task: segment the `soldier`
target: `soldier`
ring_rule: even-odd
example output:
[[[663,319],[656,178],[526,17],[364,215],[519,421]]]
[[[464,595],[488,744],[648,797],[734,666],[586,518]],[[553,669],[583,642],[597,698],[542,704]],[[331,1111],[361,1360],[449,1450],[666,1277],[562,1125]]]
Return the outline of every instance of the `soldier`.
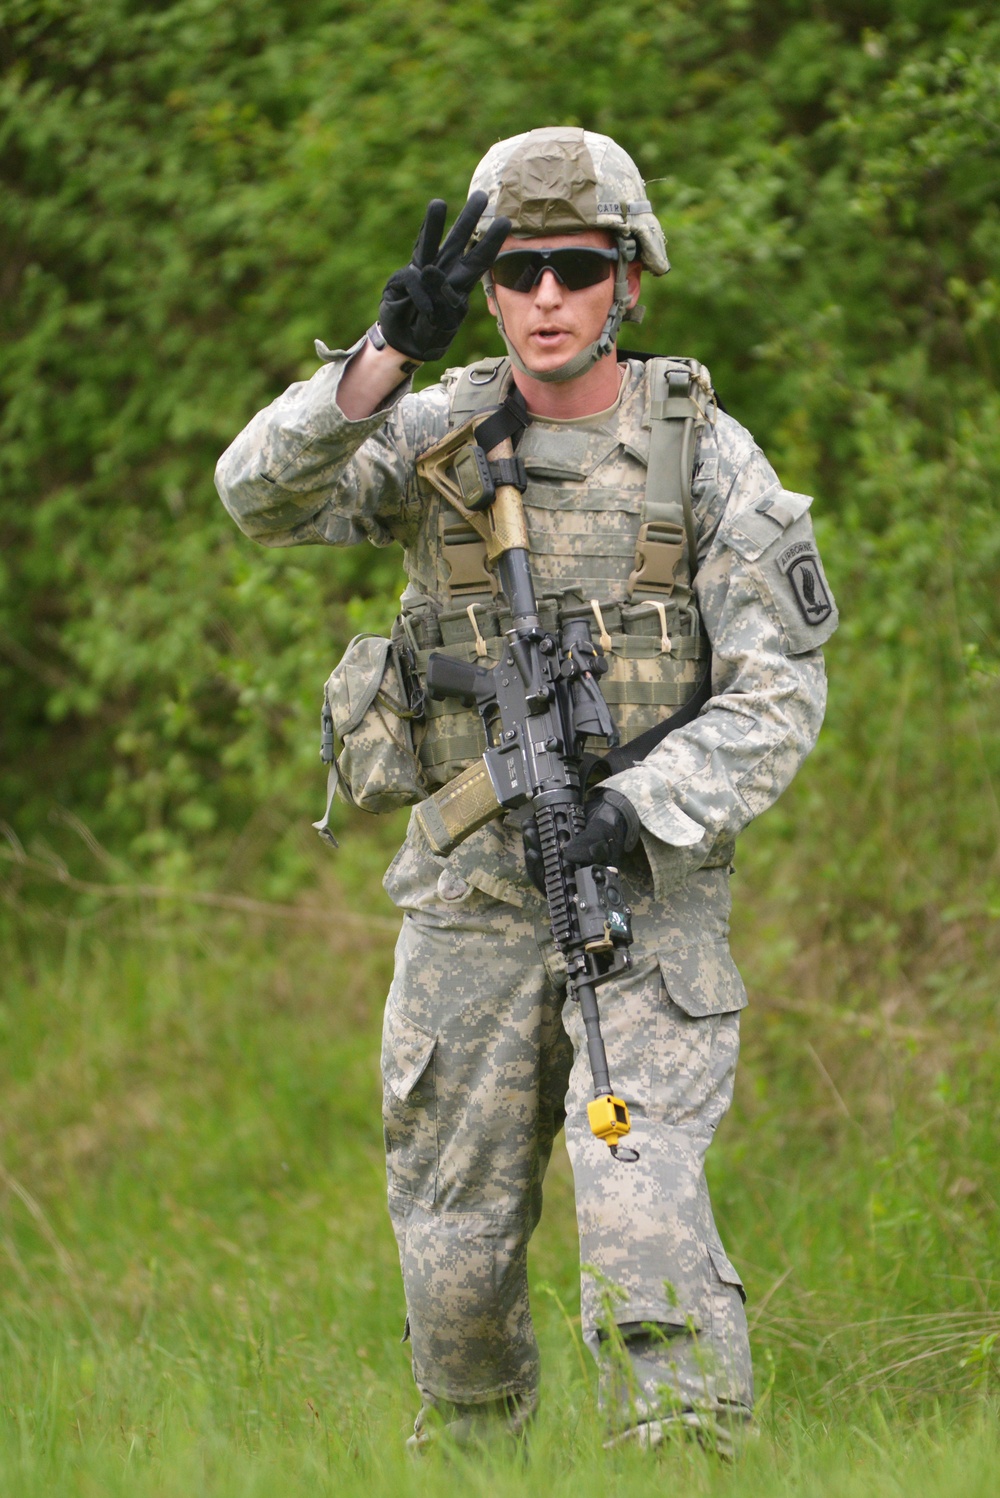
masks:
[[[638,320],[641,274],[668,271],[664,237],[632,159],[606,135],[550,127],[499,142],[476,168],[468,202],[439,250],[446,205],[432,202],[409,265],[388,280],[375,326],[346,352],[316,344],[324,365],[257,415],[221,458],[215,479],[225,505],[245,534],[269,546],[402,542],[409,579],[394,637],[419,678],[430,650],[497,661],[506,617],[480,543],[418,468],[421,455],[472,413],[494,407],[516,386],[532,418],[520,442],[532,568],[549,624],[586,616],[611,665],[603,689],[626,741],[689,699],[710,660],[711,688],[700,714],[661,742],[641,764],[612,775],[590,801],[575,861],[619,864],[633,905],[634,966],[599,991],[611,1072],[630,1109],[639,1162],[617,1163],[588,1130],[589,1073],[582,1025],[549,931],[531,840],[514,814],[480,828],[447,857],[435,854],[414,820],[384,884],[404,916],[385,1015],[382,1061],[390,1211],[399,1246],[415,1377],[423,1403],[410,1444],[419,1450],[443,1427],[457,1440],[523,1428],[537,1405],[538,1359],[527,1295],[526,1258],[554,1136],[564,1124],[575,1183],[581,1249],[583,1338],[597,1359],[608,1441],[654,1446],[678,1431],[726,1452],[752,1419],[753,1392],[743,1288],[714,1224],[703,1170],[707,1147],[732,1098],[744,987],[728,950],[729,882],[736,834],[782,793],[817,738],[826,698],[821,646],[837,625],[803,496],[785,490],[751,435],[716,405],[707,371],[694,360],[649,360],[616,350],[622,320]],[[341,722],[354,799],[373,808],[419,799],[477,759],[485,743],[476,713],[456,702],[430,703],[412,738],[404,717],[387,727],[385,691],[376,716]],[[479,278],[507,350],[412,394],[409,376],[448,349]],[[385,649],[360,653],[375,675],[368,703],[382,683]]]

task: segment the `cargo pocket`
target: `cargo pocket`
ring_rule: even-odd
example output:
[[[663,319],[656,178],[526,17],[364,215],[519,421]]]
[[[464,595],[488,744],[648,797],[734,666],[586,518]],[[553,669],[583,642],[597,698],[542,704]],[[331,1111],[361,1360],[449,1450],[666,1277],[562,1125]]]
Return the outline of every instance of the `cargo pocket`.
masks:
[[[383,888],[396,906],[404,910],[419,910],[435,899],[437,882],[445,861],[430,852],[423,838],[409,834],[393,859],[382,880]]]
[[[655,1044],[647,1049],[649,1114],[667,1125],[687,1131],[704,1149],[730,1104],[739,1050],[739,1011],[747,1005],[746,990],[724,939],[691,944],[678,950],[657,954],[664,995],[656,1008]]]
[[[691,1019],[736,1012],[746,1007],[748,1001],[745,986],[725,940],[693,943],[673,951],[657,953],[660,971],[669,999]]]
[[[709,1253],[716,1275],[723,1286],[734,1288],[738,1291],[741,1301],[746,1303],[746,1293],[740,1276],[722,1248],[709,1246]]]
[[[720,1245],[708,1247],[712,1268],[710,1299],[712,1352],[716,1365],[716,1395],[720,1403],[751,1410],[753,1405],[753,1377],[744,1304],[747,1297],[740,1277]]]
[[[437,1127],[433,1061],[437,1038],[423,1030],[400,1011],[390,999],[385,1011],[381,1061],[383,1085],[383,1121],[389,1190],[432,1204],[435,1194],[438,1158]]]
[[[519,907],[524,903],[521,891],[511,880],[521,871],[511,861],[506,844],[488,826],[470,834],[448,858],[431,853],[423,836],[414,832],[411,821],[411,831],[383,878],[383,887],[395,905],[403,910],[428,914],[437,925],[453,924],[462,929],[470,919],[470,911],[475,910],[477,920],[489,920],[491,907],[498,901]],[[516,851],[520,853],[520,834]]]

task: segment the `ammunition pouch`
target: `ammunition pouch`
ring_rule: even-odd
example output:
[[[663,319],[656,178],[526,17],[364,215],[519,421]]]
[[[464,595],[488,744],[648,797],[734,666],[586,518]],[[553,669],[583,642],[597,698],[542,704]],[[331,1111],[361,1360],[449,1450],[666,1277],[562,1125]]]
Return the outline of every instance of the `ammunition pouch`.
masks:
[[[709,649],[696,609],[690,604],[587,602],[572,594],[539,600],[541,627],[554,634],[571,619],[585,618],[607,659],[609,669],[600,685],[624,744],[655,725],[690,699],[701,677]],[[430,653],[444,653],[471,664],[493,666],[499,661],[511,615],[498,600],[482,601],[439,611],[429,599],[407,609],[397,622],[393,638],[411,648],[417,678],[423,682]],[[487,746],[479,712],[452,698],[425,701],[422,721],[414,725],[414,748],[426,787],[432,790],[445,785],[480,758]],[[594,752],[607,752],[602,743]]]
[[[367,812],[385,812],[419,801],[426,795],[426,783],[414,749],[414,717],[419,714],[419,701],[408,678],[408,664],[404,648],[374,633],[355,636],[325,685],[326,702],[340,752],[334,756],[339,789],[345,800]]]

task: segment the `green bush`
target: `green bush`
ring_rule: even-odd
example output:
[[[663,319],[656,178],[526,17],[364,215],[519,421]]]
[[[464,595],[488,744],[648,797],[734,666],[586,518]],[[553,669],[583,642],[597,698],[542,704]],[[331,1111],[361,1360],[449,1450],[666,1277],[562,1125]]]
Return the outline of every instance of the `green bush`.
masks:
[[[7,249],[2,275],[0,673],[4,720],[3,807],[23,840],[45,844],[52,807],[71,808],[133,868],[217,877],[236,836],[258,846],[257,870],[288,889],[309,867],[300,828],[321,797],[314,718],[320,683],[350,632],[389,621],[399,580],[398,551],[264,553],[236,534],[210,483],[215,457],[256,408],[315,367],[310,339],[353,340],[369,322],[384,278],[405,256],[429,195],[461,201],[473,164],[492,139],[532,124],[571,121],[614,133],[637,157],[667,230],[675,272],[650,289],[642,345],[704,358],[729,409],[758,435],[789,485],[817,493],[823,551],[846,621],[830,653],[833,689],[829,726],[815,765],[753,846],[764,865],[795,834],[794,867],[842,912],[841,889],[888,919],[971,895],[996,843],[998,548],[997,258],[1000,224],[995,196],[1000,28],[990,8],[897,1],[636,0],[632,5],[514,0],[501,13],[483,3],[203,0],[145,6],[122,0],[10,0],[0,8],[0,223]],[[497,344],[481,302],[454,346],[456,363]],[[248,857],[226,877],[250,879],[256,862]]]

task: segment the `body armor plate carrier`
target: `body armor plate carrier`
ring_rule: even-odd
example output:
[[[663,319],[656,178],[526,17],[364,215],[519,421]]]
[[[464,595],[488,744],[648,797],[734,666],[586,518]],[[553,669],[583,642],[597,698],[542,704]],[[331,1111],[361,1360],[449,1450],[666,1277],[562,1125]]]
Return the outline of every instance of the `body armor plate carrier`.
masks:
[[[611,667],[601,683],[624,745],[667,717],[692,698],[710,654],[692,587],[697,565],[697,538],[691,502],[691,482],[699,429],[714,421],[716,406],[708,372],[695,360],[655,357],[647,360],[642,378],[627,394],[628,403],[643,401],[641,424],[648,436],[648,456],[643,473],[644,444],[626,444],[605,425],[536,422],[527,429],[517,450],[529,477],[524,504],[543,627],[553,631],[570,618],[586,617]],[[469,662],[496,663],[510,617],[487,560],[485,542],[436,491],[427,522],[436,527],[437,554],[407,557],[411,577],[392,636],[399,647],[408,647],[421,684],[429,652],[442,651]],[[429,790],[446,783],[480,757],[487,745],[478,713],[454,701],[423,698],[424,722],[414,726],[414,744]],[[490,359],[462,371],[453,387],[449,422],[453,429],[502,402],[511,382],[507,359]]]

